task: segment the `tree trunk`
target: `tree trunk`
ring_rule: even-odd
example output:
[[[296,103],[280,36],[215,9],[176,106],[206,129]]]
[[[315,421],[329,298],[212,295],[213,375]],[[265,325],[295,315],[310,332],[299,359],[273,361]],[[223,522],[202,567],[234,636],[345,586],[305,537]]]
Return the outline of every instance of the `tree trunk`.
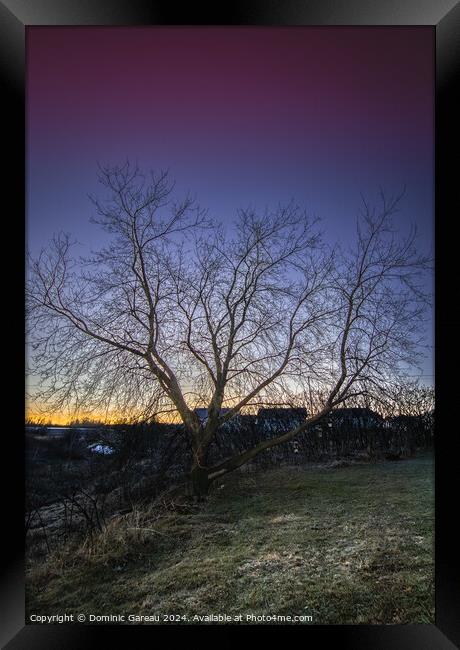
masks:
[[[195,434],[194,460],[190,475],[191,493],[199,500],[203,500],[207,494],[210,486],[213,481],[218,478],[241,467],[250,461],[263,451],[272,447],[290,440],[329,413],[332,407],[328,405],[315,415],[309,418],[306,422],[283,434],[275,438],[267,439],[261,442],[254,447],[243,452],[212,467],[207,467],[207,450],[214,433],[209,431],[205,437],[201,433]]]
[[[208,472],[207,468],[198,465],[194,463],[191,470],[190,475],[191,494],[199,501],[203,500],[207,496],[211,482],[208,477]]]
[[[207,466],[207,450],[210,442],[204,440],[203,430],[201,430],[195,434],[193,448],[193,461],[190,473],[190,484],[191,494],[199,501],[203,500],[208,493],[210,484],[208,467]]]

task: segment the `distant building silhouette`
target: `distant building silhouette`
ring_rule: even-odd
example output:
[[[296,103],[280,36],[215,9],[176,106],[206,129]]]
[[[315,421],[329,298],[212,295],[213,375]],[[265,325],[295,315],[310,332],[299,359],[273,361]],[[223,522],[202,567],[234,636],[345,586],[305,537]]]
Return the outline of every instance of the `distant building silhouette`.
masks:
[[[277,407],[272,408],[261,408],[258,410],[256,422],[257,426],[267,432],[273,432],[273,433],[286,431],[302,424],[308,416],[308,411],[304,408],[291,408],[287,407],[283,408]]]
[[[334,409],[328,416],[328,421],[333,429],[341,429],[345,428],[352,429],[368,429],[381,427],[383,423],[383,418],[377,413],[367,408],[353,407],[355,408],[342,408]]]

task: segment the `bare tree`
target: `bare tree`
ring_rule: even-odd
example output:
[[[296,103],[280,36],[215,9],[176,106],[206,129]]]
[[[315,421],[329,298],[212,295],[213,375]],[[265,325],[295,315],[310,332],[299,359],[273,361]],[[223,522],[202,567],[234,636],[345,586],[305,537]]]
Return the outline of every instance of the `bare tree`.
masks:
[[[212,480],[242,465],[264,450],[289,440],[348,398],[381,390],[397,368],[409,367],[415,362],[420,344],[416,328],[422,319],[427,300],[417,280],[430,261],[416,254],[414,231],[402,238],[392,227],[392,215],[396,212],[400,197],[388,200],[382,195],[380,210],[373,210],[366,202],[357,223],[357,244],[351,251],[322,244],[316,221],[293,203],[259,216],[254,210],[240,210],[232,227],[211,226],[206,214],[189,198],[177,203],[172,200],[172,187],[165,172],[148,180],[127,164],[120,168],[101,168],[100,180],[110,193],[106,202],[93,199],[97,213],[96,220],[111,236],[108,246],[88,259],[73,258],[69,235],[58,235],[47,250],[31,263],[27,297],[34,372],[41,374],[41,398],[58,409],[66,404],[136,413],[143,417],[167,413],[176,414],[183,422],[193,453],[192,482],[195,493],[204,494]],[[219,427],[242,411],[265,404],[295,404],[310,406],[310,415],[301,425],[211,467],[207,463],[207,451]],[[206,418],[199,418],[195,407],[206,405]]]

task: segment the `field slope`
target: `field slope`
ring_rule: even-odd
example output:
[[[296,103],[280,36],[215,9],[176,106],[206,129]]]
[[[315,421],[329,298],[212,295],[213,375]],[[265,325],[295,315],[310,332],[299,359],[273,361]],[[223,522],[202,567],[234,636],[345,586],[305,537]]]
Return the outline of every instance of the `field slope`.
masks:
[[[90,549],[70,545],[29,570],[27,585],[27,614],[91,613],[99,615],[122,614],[179,614],[188,616],[214,614],[246,614],[311,615],[313,624],[434,623],[434,472],[432,455],[424,455],[410,460],[338,467],[284,467],[258,473],[236,473],[225,478],[203,505],[169,511],[158,519],[154,509],[141,509],[113,520]]]

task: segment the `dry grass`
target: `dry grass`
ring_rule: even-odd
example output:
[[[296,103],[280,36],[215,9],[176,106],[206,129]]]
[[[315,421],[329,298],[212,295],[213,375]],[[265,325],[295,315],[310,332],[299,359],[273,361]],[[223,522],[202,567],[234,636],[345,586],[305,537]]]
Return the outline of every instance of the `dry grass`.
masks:
[[[423,456],[414,460],[334,468],[286,467],[262,473],[230,475],[217,487],[204,505],[159,510],[155,505],[112,520],[92,544],[68,545],[40,564],[29,567],[27,613],[159,614],[205,615],[210,614],[312,614],[314,624],[392,623],[434,623],[433,544],[434,501],[432,456]]]

